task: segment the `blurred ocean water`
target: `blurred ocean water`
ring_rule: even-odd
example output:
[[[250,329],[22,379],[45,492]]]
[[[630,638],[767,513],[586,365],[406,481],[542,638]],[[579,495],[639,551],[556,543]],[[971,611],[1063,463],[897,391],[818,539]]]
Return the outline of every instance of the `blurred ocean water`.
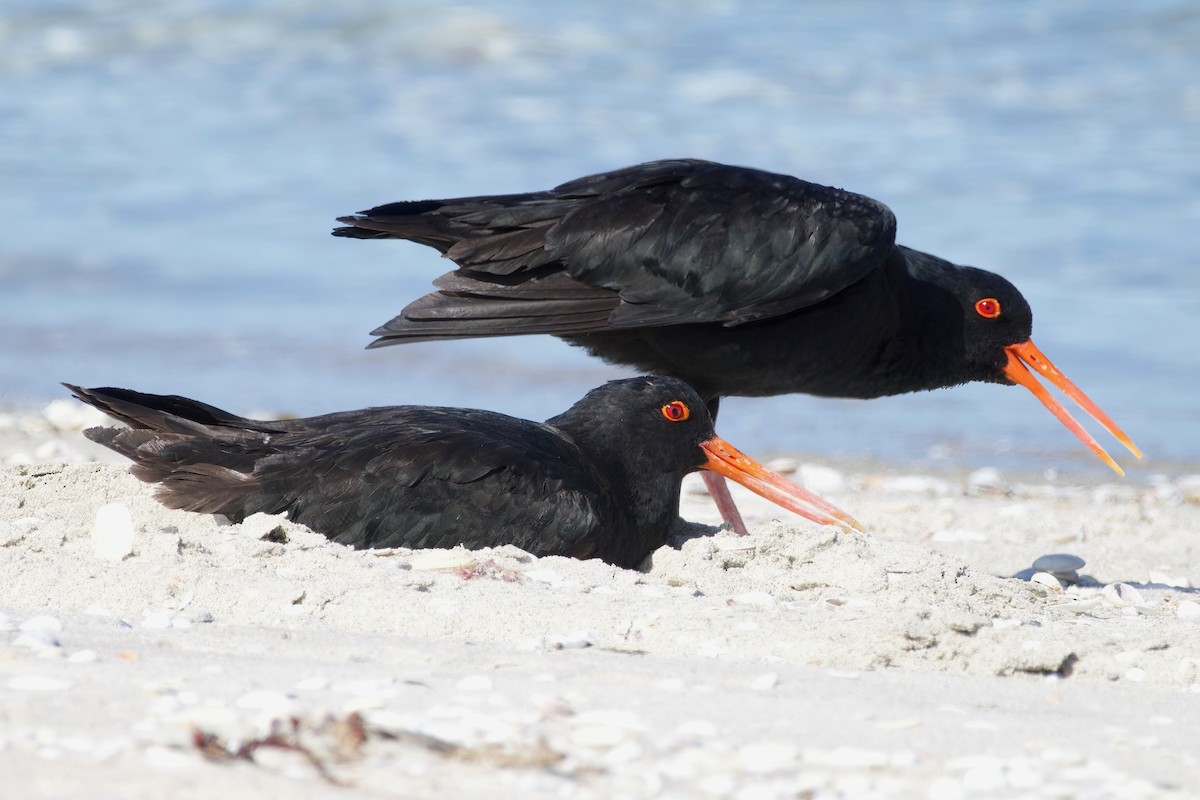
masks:
[[[729,2],[316,2],[312,0],[6,0],[0,17],[0,406],[26,407],[63,395],[57,380],[185,394],[244,413],[260,408],[305,413],[404,402],[483,406],[538,419],[556,413],[593,385],[622,373],[546,336],[363,350],[369,332],[422,292],[449,265],[419,245],[332,239],[334,217],[386,201],[542,189],[584,174],[657,158],[688,155],[778,171],[872,195],[896,211],[901,243],[1005,274],[1034,305],[1036,343],[1131,434],[1150,456],[1140,473],[1190,468],[1200,461],[1200,8],[1187,2]],[[1017,388],[973,386],[869,402],[795,397],[727,401],[719,425],[724,436],[756,454],[797,451],[874,456],[895,461],[1052,468],[1103,477],[1104,469],[1029,394]]]

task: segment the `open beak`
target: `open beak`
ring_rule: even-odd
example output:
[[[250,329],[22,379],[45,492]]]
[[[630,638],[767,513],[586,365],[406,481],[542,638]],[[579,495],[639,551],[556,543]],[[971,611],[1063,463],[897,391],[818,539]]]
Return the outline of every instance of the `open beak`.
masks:
[[[1005,347],[1009,359],[1003,370],[1008,379],[1029,389],[1068,429],[1116,472],[1123,476],[1124,472],[1100,445],[1038,381],[1031,370],[1038,372],[1074,401],[1116,438],[1138,458],[1142,458],[1142,453],[1124,432],[1076,386],[1065,377],[1041,351],[1030,340]]]
[[[861,531],[864,527],[852,517],[799,485],[769,470],[761,464],[742,453],[719,436],[715,435],[699,445],[709,458],[702,467],[729,478],[770,501],[803,517],[823,525],[836,525]]]

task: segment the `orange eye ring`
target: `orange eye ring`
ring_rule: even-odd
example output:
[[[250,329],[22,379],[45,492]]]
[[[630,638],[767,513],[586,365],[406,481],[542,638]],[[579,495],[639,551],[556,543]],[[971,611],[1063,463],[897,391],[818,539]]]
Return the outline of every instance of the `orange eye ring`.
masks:
[[[978,300],[975,304],[975,310],[981,316],[987,319],[993,319],[999,317],[1001,313],[1001,305],[997,299],[989,297]]]
[[[661,412],[668,421],[675,422],[679,422],[687,420],[690,416],[690,410],[684,402],[677,400],[668,403],[661,407]]]

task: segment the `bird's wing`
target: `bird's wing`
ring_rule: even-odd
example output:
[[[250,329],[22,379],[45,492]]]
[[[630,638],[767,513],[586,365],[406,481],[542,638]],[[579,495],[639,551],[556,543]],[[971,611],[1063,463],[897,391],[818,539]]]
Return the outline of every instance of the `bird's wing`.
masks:
[[[335,232],[342,236],[407,238],[435,246],[461,268],[438,279],[439,291],[417,300],[375,334],[406,339],[541,332],[570,333],[698,322],[718,322],[734,325],[787,313],[831,296],[882,264],[895,242],[895,219],[888,208],[870,198],[772,173],[693,160],[654,162],[573,181],[542,193],[394,204],[342,219],[351,225]]]
[[[71,386],[77,397],[125,421],[131,428],[91,428],[85,435],[133,460],[132,474],[158,486],[157,497],[169,507],[242,519],[256,512],[283,513],[339,542],[356,547],[478,547],[511,543],[535,553],[590,557],[600,541],[612,503],[602,479],[584,462],[574,444],[550,427],[485,411],[406,406],[366,409],[274,423],[247,420],[187,398],[146,394],[123,389],[87,389]]]
[[[348,418],[319,433],[287,434],[275,439],[276,454],[258,461],[253,472],[260,485],[255,502],[289,511],[290,516],[337,541],[356,547],[451,547],[461,544],[474,548],[510,543],[536,554],[588,556],[601,533],[610,498],[594,474],[583,464],[576,446],[546,426],[489,413],[411,407],[397,410],[372,409],[373,419]]]
[[[609,327],[622,328],[704,321],[736,324],[772,317],[819,302],[853,283],[884,262],[895,241],[895,219],[889,209],[871,198],[777,174],[713,164],[692,165],[675,171],[673,181],[613,192],[600,180],[595,201],[581,205],[546,233],[547,248],[561,259],[571,277],[587,285],[617,290],[622,301],[609,318]],[[586,194],[590,185],[585,178],[576,191]]]

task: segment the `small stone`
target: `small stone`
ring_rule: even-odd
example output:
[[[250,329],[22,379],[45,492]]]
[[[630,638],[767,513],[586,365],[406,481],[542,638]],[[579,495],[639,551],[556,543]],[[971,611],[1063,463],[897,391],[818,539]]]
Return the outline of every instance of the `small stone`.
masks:
[[[73,653],[66,659],[70,662],[75,663],[91,663],[97,661],[99,657],[95,650],[87,649],[83,649]]]
[[[102,560],[113,562],[119,562],[132,553],[134,538],[134,528],[128,508],[123,504],[113,502],[100,507],[97,511],[91,531],[92,544],[95,555]]]
[[[1086,560],[1071,554],[1060,554],[1049,554],[1041,556],[1034,561],[1031,566],[1036,571],[1049,573],[1056,575],[1075,572],[1085,566]]]
[[[1146,673],[1144,669],[1137,667],[1132,667],[1124,672],[1121,678],[1133,682],[1140,682],[1144,681],[1146,677]]]

